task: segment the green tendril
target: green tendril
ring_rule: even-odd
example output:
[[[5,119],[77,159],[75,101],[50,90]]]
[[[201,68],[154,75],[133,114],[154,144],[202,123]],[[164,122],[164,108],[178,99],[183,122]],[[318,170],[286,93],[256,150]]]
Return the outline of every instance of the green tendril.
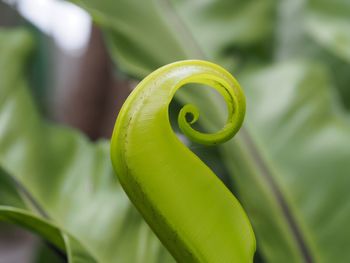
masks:
[[[113,166],[124,189],[133,203],[165,246],[178,262],[241,263],[252,262],[255,249],[255,238],[249,221],[239,202],[207,166],[176,137],[170,125],[168,111],[169,105],[177,90],[187,84],[196,83],[207,85],[217,90],[226,102],[228,115],[226,125],[216,133],[208,134],[197,131],[192,126],[199,118],[199,110],[195,105],[187,104],[179,111],[178,124],[183,133],[191,140],[206,145],[211,145],[225,142],[234,136],[242,125],[245,112],[245,98],[237,81],[224,69],[212,63],[195,60],[188,60],[167,65],[157,70],[145,78],[135,89],[126,101],[119,114],[114,130],[111,143],[111,155]]]
[[[207,85],[216,89],[221,94],[225,101],[227,106],[228,117],[224,127],[216,133],[212,134],[206,134],[195,130],[190,126],[193,124],[199,119],[199,110],[195,105],[189,104],[185,105],[181,110],[178,116],[178,123],[181,130],[189,139],[200,144],[211,145],[222,143],[232,138],[238,131],[243,123],[245,112],[245,99],[238,82],[228,75],[226,80],[217,76],[205,74],[206,75],[196,75],[189,79],[187,79],[185,84],[193,82]],[[191,116],[192,118],[190,122],[188,122],[187,116]],[[227,75],[227,71],[223,73]]]

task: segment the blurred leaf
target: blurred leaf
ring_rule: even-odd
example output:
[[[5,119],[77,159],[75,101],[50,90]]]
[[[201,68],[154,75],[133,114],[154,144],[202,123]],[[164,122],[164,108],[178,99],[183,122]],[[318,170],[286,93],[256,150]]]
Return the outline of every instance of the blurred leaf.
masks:
[[[319,56],[332,72],[333,80],[340,92],[340,95],[346,107],[350,110],[350,78],[348,73],[350,69],[350,2],[346,0],[327,1],[323,0],[312,0],[307,6],[305,13],[305,26],[307,34],[319,45],[335,57],[332,57],[327,54]]]
[[[94,257],[98,262],[175,262],[129,202],[111,168],[108,142],[102,141],[95,144],[88,141],[84,136],[73,130],[48,123],[42,120],[34,105],[24,76],[26,62],[33,45],[29,34],[21,29],[16,31],[0,31],[0,166],[10,174],[13,179],[0,179],[5,190],[1,192],[1,201],[6,205],[0,208],[1,219],[24,226],[40,234],[61,249],[66,249],[70,262],[92,262]],[[11,181],[16,182],[29,198],[31,210],[24,210],[28,202],[18,198],[23,194],[10,187]]]
[[[72,236],[66,233],[61,229],[49,222],[33,214],[22,209],[18,209],[13,207],[0,206],[0,220],[9,223],[15,224],[23,227],[36,233],[57,247],[67,252],[69,262],[78,263],[93,262],[97,262],[86,250],[86,249],[81,246],[79,242],[75,240]]]
[[[202,1],[198,0],[194,1],[172,0],[168,1],[159,1],[160,7],[165,6],[161,11],[167,18],[173,29],[179,37],[184,49],[189,50],[189,44],[195,48],[192,49],[202,52],[202,56],[209,60],[214,60],[219,63],[228,67],[232,67],[248,58],[257,61],[264,51],[271,52],[271,44],[274,24],[275,0],[257,1],[244,1],[240,0],[232,1],[225,0],[215,1]],[[192,52],[187,58],[191,58],[196,54]],[[264,46],[267,41],[269,46]],[[187,35],[183,33],[180,32],[187,32]]]
[[[101,1],[93,0],[71,0],[90,12],[94,19],[103,28],[114,61],[125,71],[129,74],[141,78],[162,65],[183,59],[194,58],[222,59],[227,64],[235,64],[234,58],[229,59],[226,53],[235,48],[261,45],[261,41],[268,39],[272,33],[272,28],[274,4],[274,0],[262,1],[258,3],[252,0],[246,1],[229,1],[225,0],[217,1],[191,1],[175,0],[153,1],[123,0],[119,1],[105,0]]]
[[[21,196],[21,192],[20,191],[16,189],[16,181],[8,175],[0,168],[0,205],[3,206],[12,206],[18,208],[22,208],[26,209],[26,205],[24,201]]]
[[[58,254],[57,250],[54,250],[51,245],[50,247],[47,243],[42,243],[44,244],[39,244],[39,246],[37,249],[34,261],[34,263],[48,263],[46,262],[55,263],[62,263],[62,260],[63,258],[60,253],[59,257],[57,254]]]
[[[275,57],[279,60],[288,60],[298,58],[308,58],[318,61],[328,68],[333,87],[337,90],[344,106],[350,110],[350,88],[349,90],[350,76],[348,73],[350,70],[349,49],[350,51],[350,31],[347,29],[350,28],[350,2],[346,0],[329,1],[319,0],[306,1],[302,0],[283,0],[279,2],[278,13],[278,23],[276,23],[276,42]]]
[[[350,212],[346,200],[350,198],[347,187],[350,183],[348,159],[350,155],[350,130],[347,118],[340,108],[338,101],[333,101],[332,85],[328,77],[328,70],[322,66],[306,61],[295,62],[290,61],[254,71],[244,70],[239,76],[247,95],[248,103],[247,124],[235,139],[222,147],[223,157],[230,171],[243,203],[253,222],[258,237],[258,246],[267,262],[349,262],[350,256],[346,249],[349,233],[343,228],[350,219]],[[130,74],[142,77],[159,66],[183,58],[210,58],[216,62],[234,66],[222,59],[224,47],[234,46],[239,50],[240,44],[249,45],[268,37],[272,5],[247,1],[168,1],[105,1],[81,0],[78,3],[89,11],[104,30],[115,62]],[[211,130],[223,121],[224,114],[220,100],[208,92],[198,92],[184,89],[177,98],[183,102],[190,100],[198,104],[202,110],[201,123],[207,130]],[[287,27],[299,20],[291,19],[285,23]],[[344,52],[343,46],[339,45],[335,52]],[[301,37],[299,44],[304,47],[304,36]],[[310,44],[310,49],[303,51],[308,54],[312,48]],[[240,33],[239,28],[247,29]],[[253,34],[261,30],[262,34]],[[293,54],[285,58],[290,60]],[[331,40],[327,45],[334,45]]]
[[[44,215],[40,213],[37,205],[28,192],[22,185],[0,168],[0,221],[14,224],[23,227],[36,233],[54,245],[59,249],[67,252],[69,262],[96,262],[82,246],[70,235],[63,230],[56,226],[51,222],[47,221]]]
[[[308,7],[306,17],[306,31],[320,44],[336,55],[340,58],[350,62],[350,12],[350,2],[347,0],[337,0],[333,1],[319,0],[312,0]]]
[[[236,150],[231,168],[235,171],[242,199],[256,228],[260,246],[269,262],[349,262],[350,255],[345,248],[349,240],[350,233],[344,230],[343,226],[350,220],[350,211],[347,201],[350,196],[346,186],[350,183],[350,168],[348,164],[350,153],[350,123],[332,92],[327,70],[321,65],[305,61],[292,61],[245,73],[241,78],[241,82],[245,88],[249,107],[245,124],[250,136],[242,132],[238,139],[240,151]],[[233,148],[227,147],[226,152],[230,153]],[[229,164],[231,155],[225,155]]]

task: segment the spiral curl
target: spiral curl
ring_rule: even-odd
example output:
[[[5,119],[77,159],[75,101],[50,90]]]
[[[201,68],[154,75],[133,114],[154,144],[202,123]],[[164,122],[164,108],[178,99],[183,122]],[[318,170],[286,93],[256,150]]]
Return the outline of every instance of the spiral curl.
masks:
[[[178,124],[183,133],[192,141],[207,145],[213,145],[227,141],[236,134],[243,122],[245,111],[245,99],[239,84],[226,70],[210,62],[194,60],[176,62],[165,66],[148,75],[135,89],[125,102],[118,116],[111,142],[111,159],[120,182],[130,199],[159,238],[178,262],[194,263],[205,262],[211,263],[222,262],[231,262],[252,263],[255,250],[255,237],[248,218],[238,201],[226,187],[200,159],[177,138],[170,124],[168,108],[177,90],[189,83],[204,84],[217,90],[227,103],[227,118],[225,126],[216,133],[203,133],[196,130],[191,126],[199,120],[199,110],[195,105],[187,104],[179,111]]]

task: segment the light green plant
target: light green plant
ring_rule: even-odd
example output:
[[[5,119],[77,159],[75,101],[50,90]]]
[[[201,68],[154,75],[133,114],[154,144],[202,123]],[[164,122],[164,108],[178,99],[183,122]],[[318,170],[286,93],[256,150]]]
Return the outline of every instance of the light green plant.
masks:
[[[111,149],[112,162],[122,185],[131,200],[166,247],[179,262],[252,262],[255,249],[255,237],[249,221],[239,202],[205,164],[178,139],[172,129],[168,114],[168,107],[176,91],[183,86],[190,83],[198,83],[213,87],[221,94],[227,103],[228,117],[225,126],[215,134],[207,134],[194,130],[191,125],[195,123],[199,116],[199,111],[194,105],[188,104],[183,107],[178,116],[179,127],[188,138],[199,143],[210,145],[224,142],[233,137],[242,125],[245,112],[245,98],[238,83],[226,70],[209,62],[194,60],[188,60],[170,64],[155,71],[142,81],[126,101],[118,117],[112,138]]]

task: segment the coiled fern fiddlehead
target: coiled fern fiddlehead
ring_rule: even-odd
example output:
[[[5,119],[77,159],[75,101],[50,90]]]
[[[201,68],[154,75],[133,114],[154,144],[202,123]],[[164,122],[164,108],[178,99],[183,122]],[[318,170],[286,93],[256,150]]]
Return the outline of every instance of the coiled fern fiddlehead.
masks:
[[[208,85],[216,89],[223,97],[227,103],[228,117],[225,126],[215,134],[206,134],[195,130],[190,126],[200,117],[196,106],[189,104],[184,106],[178,116],[179,127],[188,138],[199,143],[210,145],[227,141],[240,129],[245,113],[245,98],[238,83],[226,70],[209,62],[194,60],[188,60],[167,65],[150,74],[139,84],[128,98],[120,111],[113,133],[111,145],[111,155],[114,168],[123,187],[131,200],[160,239],[178,262],[241,263],[252,262],[255,249],[255,238],[249,221],[239,202],[205,164],[176,137],[169,122],[168,107],[177,89],[189,83],[198,83]],[[190,121],[186,118],[188,114],[192,115]]]

